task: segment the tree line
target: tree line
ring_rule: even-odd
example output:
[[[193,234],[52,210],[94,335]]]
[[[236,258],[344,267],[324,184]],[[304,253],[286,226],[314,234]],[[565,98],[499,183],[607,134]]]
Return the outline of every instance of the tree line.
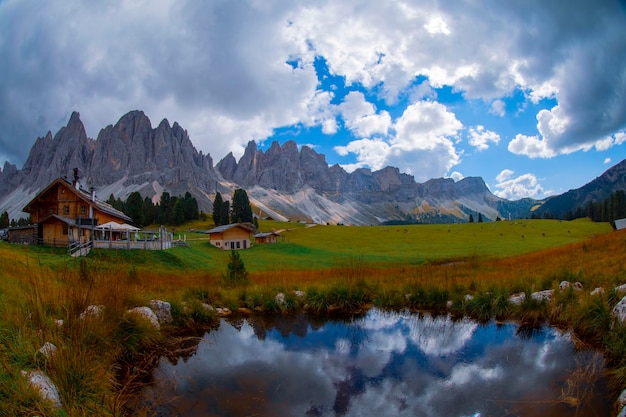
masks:
[[[183,197],[172,196],[167,192],[162,192],[160,201],[155,205],[149,197],[142,198],[140,192],[132,192],[125,201],[115,197],[112,193],[106,202],[115,208],[129,216],[138,227],[143,227],[152,224],[164,224],[178,226],[188,221],[199,219],[202,214],[199,210],[197,200],[187,191]]]
[[[17,227],[30,225],[32,222],[30,214],[27,218],[22,218],[9,220],[9,216],[7,210],[0,215],[0,229],[11,227]]]
[[[617,190],[604,200],[595,202],[591,201],[582,206],[578,206],[575,210],[568,210],[563,216],[562,220],[571,220],[581,218],[588,218],[596,222],[609,222],[614,225],[614,221],[626,217],[626,193],[622,190]],[[549,212],[546,212],[540,216],[543,218],[551,219],[555,217]],[[539,215],[533,214],[531,218],[539,218]]]
[[[232,207],[230,201],[223,199],[221,193],[217,192],[213,203],[213,219],[216,226],[238,223],[252,223],[258,228],[258,222],[256,218],[254,218],[248,196],[246,191],[242,189],[236,189],[232,196]]]

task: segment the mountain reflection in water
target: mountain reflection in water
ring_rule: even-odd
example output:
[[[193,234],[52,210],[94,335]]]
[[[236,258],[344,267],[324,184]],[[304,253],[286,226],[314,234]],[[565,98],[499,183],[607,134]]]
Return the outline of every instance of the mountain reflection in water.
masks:
[[[549,327],[525,333],[517,324],[480,324],[468,319],[454,320],[449,317],[387,312],[373,309],[364,316],[348,320],[330,320],[304,316],[252,317],[235,321],[223,321],[218,329],[205,334],[193,352],[185,357],[163,358],[154,372],[154,382],[143,391],[143,404],[154,404],[155,412],[161,416],[517,416],[610,416],[612,411],[603,382],[604,363],[600,354],[576,349],[569,336]]]

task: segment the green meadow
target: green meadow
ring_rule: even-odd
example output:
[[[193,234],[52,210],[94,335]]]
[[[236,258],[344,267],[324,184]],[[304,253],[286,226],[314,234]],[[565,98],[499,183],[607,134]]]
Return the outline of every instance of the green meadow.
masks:
[[[358,257],[377,267],[411,265],[457,259],[507,257],[564,245],[585,240],[612,230],[608,223],[594,223],[585,219],[567,222],[552,220],[527,220],[445,225],[374,226],[349,226],[303,225],[298,223],[260,222],[260,231],[280,231],[278,244],[254,245],[251,249],[239,251],[249,272],[284,270],[314,270],[331,268],[339,262]],[[175,238],[187,239],[188,247],[180,247],[164,252],[118,251],[99,250],[93,256],[117,263],[131,263],[137,268],[148,268],[156,272],[191,270],[223,270],[228,260],[228,251],[223,251],[210,245],[206,234],[186,231],[182,229],[176,231]],[[206,230],[212,226],[206,223],[196,223],[187,229]]]
[[[134,396],[150,376],[150,365],[187,331],[199,332],[215,324],[220,317],[205,306],[226,307],[238,314],[290,314],[300,310],[311,314],[356,313],[370,308],[424,310],[480,320],[515,320],[530,326],[547,323],[574,331],[581,347],[593,346],[605,353],[611,384],[617,395],[626,384],[626,326],[616,322],[611,311],[622,295],[612,288],[626,283],[626,231],[614,232],[609,224],[588,221],[521,220],[468,224],[352,227],[260,221],[260,231],[280,231],[279,243],[259,245],[237,252],[245,266],[246,276],[235,284],[227,279],[233,253],[212,247],[203,231],[212,228],[212,222],[196,222],[175,230],[175,238],[185,239],[188,245],[164,251],[122,250],[94,250],[85,258],[71,258],[63,248],[0,244],[0,416],[150,416],[153,410],[132,408]],[[158,332],[127,310],[146,305],[155,298],[171,303],[173,322]],[[37,395],[22,375],[23,370],[39,370],[48,374],[58,388],[64,407],[56,409]],[[80,316],[89,305],[104,306],[103,314],[86,321]],[[59,352],[49,359],[37,350],[47,341],[57,346]],[[547,289],[556,290],[550,301],[533,300],[530,293]],[[584,290],[559,290],[560,281],[580,282]],[[521,304],[510,303],[509,296],[525,292],[526,297]],[[590,294],[597,286],[607,290],[597,295]],[[277,294],[282,292],[284,301],[277,301]]]

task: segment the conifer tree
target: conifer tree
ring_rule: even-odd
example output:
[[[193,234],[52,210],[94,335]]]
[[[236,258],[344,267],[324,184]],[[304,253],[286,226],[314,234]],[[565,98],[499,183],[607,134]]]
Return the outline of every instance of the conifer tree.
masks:
[[[213,202],[213,219],[216,226],[222,225],[221,224],[221,217],[223,200],[221,195],[218,191]]]
[[[223,277],[223,282],[225,286],[231,287],[245,285],[249,282],[248,277],[248,273],[246,269],[243,261],[240,257],[238,251],[232,250],[229,258],[229,262],[226,273]]]
[[[252,211],[248,197],[246,191],[242,189],[236,189],[233,195],[231,213],[230,223],[237,223],[252,222]]]

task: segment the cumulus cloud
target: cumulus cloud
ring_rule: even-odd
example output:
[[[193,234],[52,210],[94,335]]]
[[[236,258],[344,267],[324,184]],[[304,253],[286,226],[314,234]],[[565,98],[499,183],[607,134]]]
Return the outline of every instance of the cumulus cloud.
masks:
[[[341,155],[355,154],[357,158],[357,164],[343,166],[348,170],[366,166],[376,170],[388,165],[398,167],[401,171],[413,174],[418,181],[424,181],[435,176],[442,177],[454,166],[460,162],[460,153],[455,147],[454,140],[462,126],[453,113],[440,103],[428,101],[420,101],[409,106],[390,128],[394,133],[377,139],[366,138],[353,141],[345,146],[338,146],[334,149]]]
[[[511,200],[516,200],[529,197],[536,198],[540,196],[544,193],[544,189],[538,181],[534,174],[529,173],[514,177],[514,171],[507,169],[503,169],[496,177],[497,182],[495,186],[496,190],[494,194],[499,197]]]
[[[549,158],[555,156],[555,152],[548,148],[547,143],[537,136],[529,136],[521,134],[517,134],[515,138],[509,143],[508,148],[509,151],[515,154],[524,155],[534,158]]]
[[[479,125],[475,127],[469,128],[468,132],[469,136],[469,143],[473,146],[478,150],[481,151],[485,150],[489,148],[489,143],[498,144],[500,140],[500,136],[496,133],[492,131],[485,129],[483,125]]]
[[[342,166],[349,172],[351,172],[358,168],[366,167],[370,167],[375,170],[383,168],[385,166],[386,156],[388,154],[390,147],[388,143],[380,139],[376,140],[368,139],[362,139],[358,140],[355,140],[344,146],[336,146],[335,149],[338,154],[344,156],[355,153],[357,161],[355,164],[348,164]]]
[[[347,127],[356,137],[369,137],[377,135],[386,135],[391,125],[391,118],[388,112],[384,111],[377,113],[373,104],[369,103],[361,92],[350,92],[345,98],[342,104],[338,106]]]

